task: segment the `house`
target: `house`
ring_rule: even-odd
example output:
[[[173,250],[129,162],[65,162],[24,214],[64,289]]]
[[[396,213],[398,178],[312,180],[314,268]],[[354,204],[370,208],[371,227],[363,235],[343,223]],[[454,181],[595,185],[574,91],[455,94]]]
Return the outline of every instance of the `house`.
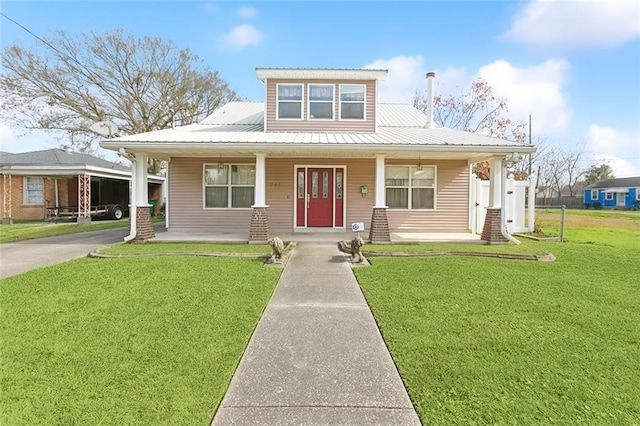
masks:
[[[620,178],[604,180],[587,186],[584,190],[584,203],[585,207],[602,208],[630,209],[640,209],[640,177],[629,177],[625,178]]]
[[[3,223],[11,223],[13,219],[43,219],[66,213],[77,217],[81,221],[90,221],[92,207],[107,205],[122,205],[122,213],[126,213],[129,203],[129,189],[131,177],[131,168],[83,153],[70,152],[62,149],[50,149],[38,151],[19,153],[1,153],[0,158],[0,165],[2,200],[1,210]],[[151,198],[162,201],[162,188],[165,178],[161,176],[150,176],[148,185]]]
[[[387,70],[369,69],[320,69],[256,68],[256,77],[264,83],[265,102],[230,102],[197,124],[105,140],[100,144],[104,148],[125,151],[135,157],[134,180],[139,182],[136,221],[131,237],[146,238],[153,236],[145,213],[144,168],[140,166],[148,156],[168,161],[167,232],[245,232],[248,242],[262,242],[279,233],[343,231],[356,223],[363,223],[372,242],[390,242],[393,231],[402,230],[426,232],[469,232],[473,205],[469,196],[472,164],[486,160],[492,161],[491,205],[487,213],[486,239],[500,238],[500,202],[504,160],[535,151],[532,145],[439,127],[433,121],[433,95],[434,73],[427,74],[429,109],[426,115],[408,104],[379,104],[377,90],[387,76]]]

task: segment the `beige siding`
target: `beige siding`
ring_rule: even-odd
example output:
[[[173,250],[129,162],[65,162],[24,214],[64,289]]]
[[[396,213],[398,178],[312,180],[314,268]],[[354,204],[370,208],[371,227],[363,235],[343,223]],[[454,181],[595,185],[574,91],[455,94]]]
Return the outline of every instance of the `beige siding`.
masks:
[[[168,227],[173,230],[216,230],[246,230],[248,236],[251,214],[251,209],[203,209],[203,163],[218,163],[219,158],[173,158],[169,164],[168,195],[167,205],[169,220]],[[247,160],[224,159],[225,162],[247,163]]]
[[[432,162],[423,159],[422,164],[437,166],[436,199],[436,210],[395,210],[389,209],[387,213],[390,229],[406,231],[439,232],[468,232],[469,174],[469,168],[466,161],[438,161]],[[408,165],[416,163],[403,160],[398,161],[390,161],[386,164],[397,164]]]
[[[346,166],[345,204],[347,229],[354,222],[363,222],[368,230],[375,200],[375,159],[366,159],[266,158],[266,198],[271,232],[291,232],[294,226],[295,179],[294,166]],[[175,158],[169,164],[169,194],[168,210],[171,229],[190,230],[209,228],[219,230],[248,230],[252,210],[225,209],[217,210],[203,209],[203,163],[218,163],[218,158]],[[432,162],[422,159],[423,164],[437,165],[436,211],[388,210],[388,216],[391,230],[419,230],[425,232],[466,232],[468,228],[468,167],[465,161],[440,161]],[[414,164],[418,161],[397,160],[387,164]],[[364,185],[368,187],[368,195],[362,196],[359,189]],[[242,160],[224,159],[224,162],[247,163],[246,159]]]
[[[272,132],[285,131],[308,132],[356,132],[369,133],[375,131],[375,108],[376,102],[375,81],[361,81],[343,80],[337,81],[317,80],[277,80],[267,80],[266,113],[267,131]],[[277,102],[277,93],[276,88],[278,83],[303,83],[303,120],[276,120]],[[334,107],[334,120],[306,120],[308,104],[307,100],[308,84],[335,84]],[[339,120],[339,84],[366,84],[366,90],[365,121]]]

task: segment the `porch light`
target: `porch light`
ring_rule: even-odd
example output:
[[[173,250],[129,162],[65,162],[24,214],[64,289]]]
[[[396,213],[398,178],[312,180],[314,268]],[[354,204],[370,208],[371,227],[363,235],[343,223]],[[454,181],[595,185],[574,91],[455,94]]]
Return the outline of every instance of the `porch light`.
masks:
[[[223,170],[224,168],[224,163],[222,162],[222,158],[220,155],[218,164],[217,166],[218,170]]]
[[[418,171],[422,171],[423,167],[421,163],[420,157],[419,155],[419,159],[418,163],[417,168]]]

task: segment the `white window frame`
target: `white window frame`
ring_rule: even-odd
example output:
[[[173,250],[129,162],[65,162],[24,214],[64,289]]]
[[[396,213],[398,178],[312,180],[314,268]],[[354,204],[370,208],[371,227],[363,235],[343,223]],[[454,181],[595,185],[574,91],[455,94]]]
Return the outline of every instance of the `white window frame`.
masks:
[[[307,85],[307,119],[315,121],[333,121],[335,118],[335,84],[317,84],[311,83]],[[331,103],[331,118],[316,118],[311,116],[311,103]],[[330,101],[326,100],[311,100],[311,90],[312,86],[327,87],[331,89],[332,97]]]
[[[44,196],[45,190],[44,185],[44,181],[43,177],[37,176],[23,176],[23,204],[28,205],[44,205]],[[41,195],[40,200],[35,202],[30,202],[30,197],[29,195],[30,191],[40,191]],[[41,189],[37,189],[33,190],[29,189],[29,181],[32,180],[39,182]]]
[[[417,166],[407,165],[385,164],[385,194],[386,192],[387,188],[406,188],[408,192],[408,197],[407,208],[397,207],[389,207],[389,210],[406,211],[406,210],[423,211],[433,211],[437,210],[437,166],[433,165],[422,165],[421,168],[432,168],[434,171],[434,175],[433,184],[430,186],[417,186],[414,188],[425,188],[433,190],[433,208],[412,208],[412,190],[414,187],[412,184],[413,175],[412,171],[417,169]],[[386,181],[386,171],[387,167],[407,167],[409,170],[409,182],[407,186],[387,186]]]
[[[605,199],[606,201],[610,201],[614,200],[614,193],[612,192],[606,192],[605,195]]]
[[[367,110],[366,106],[367,98],[366,90],[367,88],[366,84],[340,84],[339,87],[338,100],[339,104],[338,119],[342,121],[365,121],[367,114]],[[358,86],[363,88],[363,101],[342,101],[342,92],[344,86]],[[352,104],[356,104],[363,103],[363,118],[342,118],[342,105],[347,103]]]
[[[298,121],[303,119],[304,113],[304,109],[305,89],[304,84],[300,83],[276,83],[276,120],[289,120]],[[301,95],[300,100],[279,100],[280,90],[278,89],[282,86],[300,86]],[[300,117],[292,117],[280,118],[280,102],[291,103],[300,103]]]
[[[636,200],[640,200],[640,187],[637,187],[636,190]]]
[[[208,167],[219,168],[219,163],[204,163],[202,173],[202,183],[203,187],[202,192],[202,204],[204,210],[250,210],[251,207],[232,207],[233,199],[233,188],[242,187],[254,187],[254,200],[255,198],[255,163],[223,163],[222,166],[227,169],[228,180],[226,184],[213,185],[206,182],[206,171]],[[239,184],[232,184],[231,173],[231,166],[254,166],[254,180],[253,185]],[[227,187],[227,207],[210,207],[206,205],[206,191],[207,187]]]
[[[598,190],[591,190],[591,201],[597,201],[598,199]]]

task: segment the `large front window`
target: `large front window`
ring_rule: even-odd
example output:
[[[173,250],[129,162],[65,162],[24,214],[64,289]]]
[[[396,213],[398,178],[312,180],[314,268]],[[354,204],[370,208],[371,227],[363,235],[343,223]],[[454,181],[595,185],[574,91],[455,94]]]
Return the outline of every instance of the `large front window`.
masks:
[[[340,86],[340,119],[355,120],[361,120],[365,119],[365,85],[344,84]]]
[[[309,119],[322,119],[333,120],[334,102],[333,104],[334,96],[334,85],[309,84],[309,102],[308,111]]]
[[[42,177],[33,177],[25,176],[23,182],[23,204],[36,204],[40,205],[44,204],[44,183]]]
[[[389,208],[398,209],[435,209],[435,186],[436,170],[435,166],[423,166],[419,167],[409,166],[385,166],[386,202]]]
[[[277,119],[302,119],[302,108],[303,88],[303,84],[277,84]]]
[[[254,202],[255,174],[255,165],[225,164],[218,165],[210,164],[205,164],[204,169],[204,208],[249,208]]]

